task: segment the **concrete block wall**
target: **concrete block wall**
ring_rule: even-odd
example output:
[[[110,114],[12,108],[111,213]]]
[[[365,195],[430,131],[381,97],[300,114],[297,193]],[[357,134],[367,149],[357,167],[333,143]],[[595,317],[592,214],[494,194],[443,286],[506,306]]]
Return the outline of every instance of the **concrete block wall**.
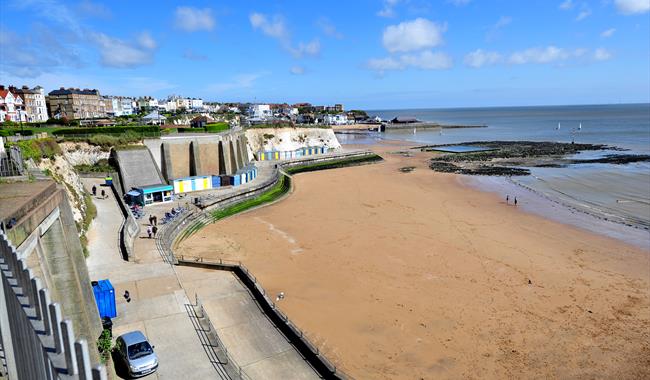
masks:
[[[180,136],[168,136],[157,139],[147,139],[144,143],[151,153],[163,176],[168,183],[172,180],[191,176],[233,174],[250,162],[246,139],[244,133],[227,133],[223,134]]]
[[[104,380],[108,378],[105,367],[91,360],[91,353],[86,339],[80,339],[75,333],[75,325],[66,316],[58,302],[52,302],[50,291],[20,257],[4,232],[0,230],[0,274],[1,278],[0,295],[0,342],[4,357],[1,368],[4,375],[10,380],[35,379],[63,379]]]

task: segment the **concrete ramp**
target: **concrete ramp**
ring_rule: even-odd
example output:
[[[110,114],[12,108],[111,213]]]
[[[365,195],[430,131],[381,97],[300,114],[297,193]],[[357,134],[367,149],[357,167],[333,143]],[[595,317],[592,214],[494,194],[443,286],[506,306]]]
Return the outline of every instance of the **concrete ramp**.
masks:
[[[138,149],[120,150],[114,151],[116,161],[118,165],[124,191],[128,192],[131,188],[166,183],[161,174],[151,154],[147,148],[143,147],[142,149]]]

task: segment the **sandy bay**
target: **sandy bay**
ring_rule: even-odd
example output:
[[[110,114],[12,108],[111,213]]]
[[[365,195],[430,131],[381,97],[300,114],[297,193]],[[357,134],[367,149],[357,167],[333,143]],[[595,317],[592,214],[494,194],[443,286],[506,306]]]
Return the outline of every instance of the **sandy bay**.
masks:
[[[294,192],[281,202],[212,224],[184,242],[176,254],[241,260],[271,293],[285,292],[280,307],[331,360],[358,379],[502,378],[639,378],[650,377],[650,251],[533,215],[506,204],[498,196],[463,185],[456,175],[435,173],[427,168],[428,153],[418,153],[411,157],[388,153],[400,147],[388,144],[376,148],[387,161],[378,164],[296,175]],[[400,173],[399,167],[416,166],[412,173]]]

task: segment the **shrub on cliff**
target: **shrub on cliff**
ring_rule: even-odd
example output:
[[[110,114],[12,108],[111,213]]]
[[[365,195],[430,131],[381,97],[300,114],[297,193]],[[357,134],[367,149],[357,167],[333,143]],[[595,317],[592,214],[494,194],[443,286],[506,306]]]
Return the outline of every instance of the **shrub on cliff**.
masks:
[[[52,159],[55,155],[62,153],[60,148],[56,141],[52,138],[45,138],[43,139],[39,139],[25,140],[14,143],[9,143],[10,146],[18,146],[20,149],[25,160],[32,159],[38,163],[43,158],[48,158]]]

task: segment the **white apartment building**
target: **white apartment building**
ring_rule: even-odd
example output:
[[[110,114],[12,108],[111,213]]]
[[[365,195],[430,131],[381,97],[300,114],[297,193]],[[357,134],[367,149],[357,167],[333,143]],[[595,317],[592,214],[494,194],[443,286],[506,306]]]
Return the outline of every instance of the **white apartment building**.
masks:
[[[27,115],[23,100],[20,96],[15,94],[10,89],[6,89],[4,85],[0,85],[0,121],[27,122]]]
[[[348,124],[348,119],[346,114],[334,114],[336,115],[329,114],[325,114],[323,118],[323,122],[328,125],[344,125]]]
[[[271,110],[270,105],[266,104],[254,104],[249,107],[248,113],[251,118],[267,119],[273,116],[273,114]]]
[[[191,101],[190,107],[194,110],[200,110],[204,108],[203,100],[200,98],[194,98],[190,99],[190,103]]]

